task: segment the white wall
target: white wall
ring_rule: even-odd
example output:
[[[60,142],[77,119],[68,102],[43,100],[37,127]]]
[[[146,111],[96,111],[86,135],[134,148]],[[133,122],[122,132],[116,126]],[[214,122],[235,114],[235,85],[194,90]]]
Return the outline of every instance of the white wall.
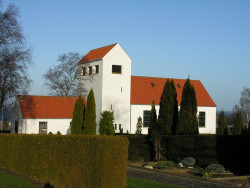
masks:
[[[99,65],[99,72],[98,74],[94,74],[91,76],[85,75],[87,76],[81,76],[79,80],[78,79],[78,84],[83,86],[86,90],[86,93],[82,93],[82,94],[86,99],[87,101],[87,97],[90,90],[93,89],[94,94],[95,98],[96,106],[96,115],[97,129],[97,133],[98,135],[99,126],[100,114],[102,111],[102,90],[103,86],[102,82],[103,76],[103,63],[102,59],[97,61],[90,62],[82,65],[78,65],[81,67],[87,67],[91,66],[93,67],[97,65]]]
[[[199,129],[199,133],[202,134],[216,134],[216,107],[198,107],[198,115],[199,113],[199,112],[203,112],[207,113],[205,115],[205,127],[200,127]]]
[[[202,134],[216,134],[216,107],[198,107],[197,117],[200,111],[206,113],[205,119],[206,123],[205,122],[205,127],[199,127],[199,133]],[[143,122],[143,111],[146,110],[151,110],[151,105],[131,105],[131,134],[135,134],[137,121],[138,117],[141,116]],[[148,127],[143,127],[142,130],[142,134],[148,134]],[[159,105],[155,105],[156,111],[158,117],[159,111]]]
[[[114,122],[118,127],[120,123],[123,130],[123,133],[129,132],[130,128],[130,100],[131,78],[131,60],[124,50],[123,50],[118,43],[103,59],[103,84],[102,107],[102,111],[107,110],[114,110]],[[121,65],[122,69],[122,74],[112,74],[112,65]],[[116,132],[120,132],[117,129]],[[110,108],[112,104],[112,109]]]

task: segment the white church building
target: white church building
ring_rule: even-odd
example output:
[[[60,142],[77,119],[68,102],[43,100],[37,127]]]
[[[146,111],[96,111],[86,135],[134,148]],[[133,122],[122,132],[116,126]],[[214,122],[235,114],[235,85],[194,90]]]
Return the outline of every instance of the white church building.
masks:
[[[140,116],[143,122],[142,134],[148,134],[149,118],[152,101],[155,101],[157,113],[159,113],[159,108],[160,98],[167,78],[146,77],[138,76],[131,76],[131,64],[132,60],[118,43],[92,50],[78,62],[78,66],[81,73],[78,84],[84,87],[87,91],[86,93],[82,93],[87,98],[86,94],[93,88],[96,103],[97,127],[97,133],[99,126],[100,114],[105,110],[114,111],[114,125],[116,134],[120,132],[134,134],[136,130],[137,119]],[[24,112],[31,111],[27,106],[24,110],[18,99],[16,103],[18,111],[13,115],[12,122],[12,132],[27,133],[39,133],[42,125],[44,128],[44,133],[52,131],[55,133],[58,129],[63,134],[69,134],[69,127],[73,114],[64,117],[60,111],[61,116],[57,116],[55,111],[53,116],[48,113],[45,119],[37,116],[38,112],[31,117],[23,117]],[[196,93],[198,109],[197,115],[199,119],[199,132],[202,134],[216,134],[216,105],[202,84],[199,80],[192,80],[189,82],[194,86]],[[173,79],[176,87],[178,104],[180,107],[183,87],[186,80],[182,79]],[[65,106],[60,108],[68,108],[68,114],[73,113],[73,104],[64,96]],[[50,96],[43,96],[43,102],[34,102],[33,106],[42,105],[37,110],[45,108],[42,103],[47,104],[46,100],[51,100]],[[23,118],[30,126],[21,124],[15,126],[15,122],[24,122]],[[61,103],[56,101],[60,101],[58,97],[53,97],[54,103]],[[22,103],[33,103],[23,99]],[[39,122],[47,122],[45,126]],[[53,110],[46,109],[51,113]],[[30,96],[31,98],[38,96]],[[62,123],[55,123],[60,121]]]

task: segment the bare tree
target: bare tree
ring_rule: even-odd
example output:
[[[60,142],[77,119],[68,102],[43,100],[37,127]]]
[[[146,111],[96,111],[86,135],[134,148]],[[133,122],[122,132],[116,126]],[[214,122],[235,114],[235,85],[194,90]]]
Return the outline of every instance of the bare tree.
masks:
[[[241,92],[241,97],[239,103],[239,105],[235,105],[234,107],[234,111],[238,111],[239,110],[241,111],[244,118],[244,121],[247,123],[249,123],[250,119],[250,88],[244,88]]]
[[[29,88],[31,81],[28,76],[27,71],[28,65],[32,64],[31,58],[31,54],[30,50],[27,46],[22,30],[17,18],[18,18],[19,14],[18,8],[14,4],[10,4],[4,12],[2,9],[2,5],[0,0],[0,108],[1,112],[0,113],[1,115],[8,105],[11,105],[18,94],[26,94]]]
[[[58,60],[60,64],[49,69],[43,76],[45,80],[45,86],[46,86],[51,90],[50,94],[52,95],[65,96],[77,96],[79,92],[80,93],[84,92],[85,91],[83,87],[78,86],[77,81],[80,76],[81,72],[78,68],[77,64],[79,61],[81,57],[78,53],[68,52],[70,53],[59,55]]]

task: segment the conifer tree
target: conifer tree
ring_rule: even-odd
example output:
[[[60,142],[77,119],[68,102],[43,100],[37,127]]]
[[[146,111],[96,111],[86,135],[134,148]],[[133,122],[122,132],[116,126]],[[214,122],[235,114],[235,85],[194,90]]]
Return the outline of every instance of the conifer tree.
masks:
[[[140,115],[137,120],[136,129],[135,135],[136,134],[141,134],[142,130],[142,119]]]
[[[229,134],[227,132],[227,121],[224,111],[222,110],[219,115],[218,120],[218,121],[217,135],[225,135]]]
[[[114,135],[115,132],[113,123],[114,119],[114,112],[112,111],[104,111],[101,113],[101,117],[99,123],[99,131],[100,135]]]
[[[83,132],[84,115],[85,106],[84,101],[82,97],[83,96],[79,96],[75,103],[73,114],[72,122],[71,127],[71,134],[82,134]]]
[[[237,135],[241,135],[242,133],[243,128],[244,124],[244,121],[242,113],[239,109],[233,116],[233,123],[234,125],[232,134]]]
[[[152,103],[150,115],[149,125],[148,134],[154,147],[155,160],[158,161],[161,159],[161,142],[162,130],[160,126],[158,126],[157,119],[156,111],[155,106],[155,102],[153,101]]]
[[[164,135],[172,135],[175,131],[177,125],[178,113],[178,106],[176,97],[177,97],[176,89],[174,83],[174,82],[172,79],[171,81],[167,80],[164,87],[161,97],[159,114],[158,121],[159,126],[161,127],[163,132],[161,133]]]
[[[199,133],[198,126],[197,110],[197,106],[196,95],[194,87],[191,84],[189,78],[188,78],[185,83],[183,88],[181,106],[180,110],[179,121],[177,127],[176,134],[181,135],[190,135],[197,134]]]
[[[92,89],[91,89],[89,93],[87,98],[87,102],[85,116],[84,127],[83,134],[86,135],[96,135],[96,125],[97,127],[96,120],[96,107],[94,93]]]

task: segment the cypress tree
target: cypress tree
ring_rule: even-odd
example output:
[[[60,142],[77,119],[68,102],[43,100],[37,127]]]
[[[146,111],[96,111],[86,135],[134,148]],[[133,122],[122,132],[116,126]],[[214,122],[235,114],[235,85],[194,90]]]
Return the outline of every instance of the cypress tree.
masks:
[[[99,122],[99,134],[102,135],[114,135],[115,132],[113,123],[114,119],[114,112],[112,111],[103,111],[101,114],[101,118]]]
[[[84,114],[85,106],[84,101],[82,97],[83,96],[79,96],[75,103],[73,114],[72,122],[71,127],[71,134],[82,134],[83,128],[84,118]]]
[[[157,118],[155,106],[155,102],[153,101],[152,103],[150,115],[149,125],[148,134],[149,136],[154,149],[153,150],[155,160],[158,161],[161,159],[161,142],[162,130],[160,126],[159,126],[157,122]]]
[[[244,121],[243,116],[240,110],[238,110],[233,116],[233,123],[234,125],[232,134],[237,135],[241,135],[242,133],[243,128],[244,124]]]
[[[87,102],[85,116],[84,127],[83,134],[86,135],[96,135],[96,125],[97,127],[96,120],[96,107],[94,93],[92,89],[91,89],[89,93],[87,98]]]
[[[218,121],[217,135],[225,135],[229,134],[227,132],[227,121],[224,111],[222,110],[219,115],[218,120]]]
[[[159,126],[161,127],[163,132],[161,133],[164,135],[170,135],[174,134],[176,129],[178,116],[178,106],[176,97],[177,97],[176,89],[174,83],[174,82],[172,79],[171,81],[167,80],[164,87],[161,97],[159,114],[158,121]]]
[[[176,134],[183,135],[189,135],[198,134],[199,132],[198,127],[197,110],[197,106],[196,95],[194,87],[191,84],[189,78],[188,78],[185,83],[183,88],[181,106],[180,111],[179,120],[176,132]]]

